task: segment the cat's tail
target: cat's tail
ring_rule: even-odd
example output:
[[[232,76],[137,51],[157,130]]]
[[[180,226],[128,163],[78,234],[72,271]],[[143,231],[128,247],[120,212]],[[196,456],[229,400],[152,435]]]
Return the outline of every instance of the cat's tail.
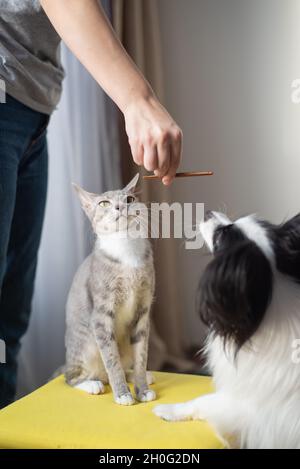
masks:
[[[66,365],[65,364],[61,366],[55,370],[51,376],[48,381],[50,381],[56,378],[62,374],[64,374],[66,369]]]
[[[66,382],[72,386],[73,386],[79,382],[83,381],[85,379],[85,375],[82,375],[83,371],[81,367],[76,365],[68,366],[65,364],[55,370],[51,377],[50,377],[48,381],[50,381],[54,379],[63,374]]]

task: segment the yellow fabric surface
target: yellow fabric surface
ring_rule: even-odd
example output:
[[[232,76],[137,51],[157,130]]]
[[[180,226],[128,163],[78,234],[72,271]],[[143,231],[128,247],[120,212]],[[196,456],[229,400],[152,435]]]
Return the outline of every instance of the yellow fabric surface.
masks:
[[[155,372],[156,383],[152,386],[157,393],[157,400],[149,403],[138,403],[132,406],[121,406],[114,403],[110,388],[106,386],[106,393],[102,395],[89,395],[82,391],[74,389],[65,384],[63,377],[59,377],[32,393],[0,411],[0,448],[121,448],[143,448],[147,449],[156,448],[222,448],[223,446],[207,423],[202,421],[192,422],[166,422],[156,417],[151,410],[156,404],[177,402],[188,400],[213,390],[210,378],[198,376]]]

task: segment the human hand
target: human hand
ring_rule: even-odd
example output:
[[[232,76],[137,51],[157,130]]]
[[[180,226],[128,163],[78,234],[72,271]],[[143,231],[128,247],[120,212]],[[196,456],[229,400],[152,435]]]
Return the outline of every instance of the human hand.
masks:
[[[143,165],[146,170],[155,172],[153,173],[161,178],[164,185],[170,185],[175,176],[175,174],[180,162],[182,150],[182,131],[154,95],[148,98],[142,98],[131,102],[124,111],[125,125],[134,162],[139,165]]]

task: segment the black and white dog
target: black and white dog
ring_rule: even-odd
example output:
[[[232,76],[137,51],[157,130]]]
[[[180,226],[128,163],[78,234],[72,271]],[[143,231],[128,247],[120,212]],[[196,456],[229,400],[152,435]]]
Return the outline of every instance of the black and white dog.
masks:
[[[230,447],[251,448],[300,448],[300,366],[295,358],[295,345],[299,344],[300,334],[300,214],[283,224],[276,226],[252,216],[243,217],[232,223],[224,214],[210,211],[200,226],[200,230],[214,257],[207,267],[200,282],[199,305],[201,316],[210,329],[206,350],[216,389],[215,393],[202,396],[186,403],[156,406],[154,413],[166,420],[174,421],[193,419],[204,419],[211,423],[222,438]]]

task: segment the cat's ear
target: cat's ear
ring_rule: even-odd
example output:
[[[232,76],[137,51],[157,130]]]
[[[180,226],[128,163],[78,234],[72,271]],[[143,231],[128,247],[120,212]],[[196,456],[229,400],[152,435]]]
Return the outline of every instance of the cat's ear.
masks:
[[[83,209],[89,218],[92,214],[94,210],[96,198],[99,198],[99,195],[92,193],[88,192],[83,189],[78,185],[72,182],[72,185],[76,191],[79,197],[80,202]]]
[[[124,187],[123,192],[130,193],[134,193],[135,191],[136,186],[139,178],[139,173],[137,173],[131,181]]]

